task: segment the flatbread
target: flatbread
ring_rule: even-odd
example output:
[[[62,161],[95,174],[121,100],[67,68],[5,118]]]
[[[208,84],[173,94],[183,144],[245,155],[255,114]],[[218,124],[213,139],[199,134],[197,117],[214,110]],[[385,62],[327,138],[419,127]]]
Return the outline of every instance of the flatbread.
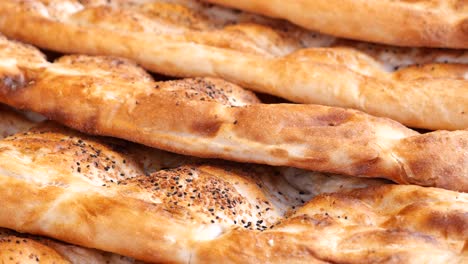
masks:
[[[461,191],[468,191],[468,130],[452,131],[440,131],[424,134],[420,134],[389,119],[375,117],[358,111],[317,105],[273,104],[261,104],[254,94],[235,85],[218,79],[201,78],[156,82],[145,71],[129,61],[119,58],[77,55],[63,57],[50,64],[36,48],[0,38],[0,60],[11,62],[0,66],[0,101],[17,108],[30,110],[86,133],[120,138],[172,152],[206,158],[219,158],[234,161],[293,167],[317,171],[364,177],[383,177],[399,183],[432,186]]]
[[[344,41],[303,30],[288,23],[188,0],[163,1],[153,0],[112,1],[96,0],[79,1],[75,0],[5,0],[0,2],[0,31],[9,37],[28,42],[43,48],[62,52],[101,55],[113,55],[133,59],[149,70],[171,76],[192,77],[208,76],[221,78],[253,90],[282,97],[294,102],[319,104],[359,109],[374,115],[391,118],[411,127],[454,130],[468,128],[468,94],[467,67],[468,55],[466,51],[404,49]],[[403,69],[398,67],[409,66]]]
[[[335,36],[394,45],[407,46],[418,46],[468,49],[468,2],[464,0],[419,0],[415,1],[401,0],[358,0],[311,0],[293,1],[271,0],[242,0],[238,1],[222,0],[205,0],[208,2],[220,4],[274,17],[287,19],[301,26]]]
[[[0,263],[19,263],[23,264],[52,263],[58,264],[63,263],[80,264],[84,263],[91,264],[120,264],[143,263],[133,259],[115,254],[68,244],[57,240],[21,233],[0,227]],[[0,139],[10,136],[17,133],[25,133],[37,124],[25,116],[38,116],[30,113],[19,113],[8,107],[0,105]],[[147,156],[158,157],[153,150],[151,155],[145,155],[143,149],[133,148],[142,161],[148,160]],[[160,155],[161,160],[167,159],[162,163],[169,164],[167,161],[168,156],[175,157],[175,155]],[[147,168],[151,167],[151,163],[147,163]],[[20,207],[25,205],[17,205]],[[5,189],[5,186],[0,187]]]
[[[108,142],[79,134],[52,124],[45,124],[26,133],[17,134],[0,141],[0,200],[0,226],[38,235],[43,235],[78,245],[116,253],[149,262],[196,263],[209,263],[221,261],[225,263],[326,263],[331,262],[368,263],[397,261],[401,263],[462,263],[466,260],[466,248],[468,217],[467,211],[468,199],[467,194],[433,188],[387,184],[382,181],[339,176],[330,176],[291,169],[279,170],[267,167],[209,162],[209,164],[184,163],[177,167],[148,172],[137,156],[132,157],[132,145]]]

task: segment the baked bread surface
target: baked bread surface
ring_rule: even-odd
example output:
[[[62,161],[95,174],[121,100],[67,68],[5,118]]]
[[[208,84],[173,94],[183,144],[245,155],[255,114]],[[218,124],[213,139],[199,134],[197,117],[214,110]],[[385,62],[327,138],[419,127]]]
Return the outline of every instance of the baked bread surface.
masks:
[[[317,105],[271,104],[261,104],[254,94],[235,85],[218,79],[201,78],[156,82],[143,70],[127,60],[109,57],[75,55],[62,57],[51,63],[44,59],[43,55],[32,47],[2,38],[0,47],[2,60],[11,62],[0,67],[0,101],[17,108],[30,110],[86,133],[120,138],[172,152],[207,158],[218,158],[235,161],[294,167],[318,171],[364,177],[383,177],[399,183],[432,186],[461,191],[468,191],[468,161],[467,150],[468,130],[442,131],[420,134],[386,118],[378,118],[358,111]]]
[[[468,49],[468,3],[464,0],[420,0],[416,1],[398,0],[382,0],[378,1],[372,0],[301,0],[297,1],[267,0],[242,0],[238,1],[220,0],[205,0],[208,2],[220,4],[269,16],[287,19],[306,28],[336,36],[360,40],[404,46],[417,46]]]
[[[151,262],[200,263],[224,262],[231,263],[285,262],[300,263],[373,263],[377,262],[420,263],[462,263],[466,261],[467,199],[466,194],[431,188],[392,185],[383,180],[321,174],[290,168],[276,168],[199,159],[169,153],[114,139],[90,137],[50,123],[44,123],[28,131],[24,123],[34,124],[8,109],[1,108],[1,116],[12,115],[15,119],[0,119],[0,128],[19,133],[0,141],[0,200],[0,227],[6,227],[35,235],[20,233],[0,228],[0,259],[5,263],[120,263],[141,263],[123,255]],[[89,248],[96,248],[117,253],[113,254]],[[72,244],[36,235],[52,237]]]
[[[466,194],[435,188],[389,184],[383,181],[340,176],[332,176],[292,169],[233,164],[211,161],[207,164],[181,160],[171,165],[164,162],[158,156],[148,155],[146,159],[161,166],[148,166],[138,146],[113,139],[89,137],[49,123],[0,141],[0,200],[0,226],[31,234],[47,236],[74,244],[116,253],[148,262],[199,263],[210,263],[222,260],[227,263],[289,262],[296,263],[373,263],[377,262],[420,263],[462,263],[466,261],[467,211],[468,198]]]
[[[26,234],[22,234],[5,228],[0,228],[0,263],[5,264],[16,263],[25,264],[50,263],[51,264],[112,264],[128,264],[137,263],[143,264],[144,263],[133,259],[115,254],[82,247],[43,237]]]
[[[328,105],[359,109],[374,115],[391,118],[411,127],[454,130],[468,128],[468,95],[467,66],[468,56],[465,50],[408,49],[346,41],[304,30],[285,22],[188,0],[163,1],[149,0],[140,1],[62,0],[6,0],[0,2],[0,31],[9,37],[28,42],[43,48],[69,53],[100,55],[113,55],[132,59],[151,71],[173,76],[188,77],[208,76],[221,78],[256,91],[276,95],[295,102]]]
[[[142,263],[133,259],[115,254],[82,247],[43,237],[19,233],[12,230],[0,227],[0,263],[4,264],[15,263],[27,264],[48,263],[65,263],[80,264],[84,263],[91,264],[105,264],[114,263],[119,264]],[[38,124],[30,120],[29,117],[37,117],[37,115],[31,115],[31,113],[19,113],[8,107],[4,106],[0,106],[0,139],[18,133],[24,133]],[[145,161],[145,157],[139,149],[135,149],[136,153],[140,153],[140,157]],[[20,208],[24,204],[18,204]],[[37,118],[32,119],[37,121]]]
[[[0,198],[0,226],[34,234],[48,236],[82,246],[104,250],[151,262],[178,262],[211,263],[222,259],[229,263],[287,262],[296,263],[373,263],[377,262],[416,263],[465,263],[466,255],[468,198],[466,194],[434,188],[392,185],[383,181],[340,176],[330,176],[294,169],[241,165],[212,161],[207,165],[194,158],[187,158],[112,139],[89,137],[50,123],[0,141]],[[172,141],[171,132],[179,136],[188,131],[198,139],[213,137],[212,124],[200,124],[188,128],[172,123],[169,132],[160,130],[167,120],[150,105],[164,100],[151,98],[160,96],[168,101],[164,114],[179,115],[178,122],[184,122],[186,117],[174,109],[181,105],[186,110],[201,109],[199,117],[208,115],[212,110],[230,122],[228,109],[234,108],[232,126],[248,120],[254,120],[253,124],[243,124],[240,134],[253,141],[270,144],[269,137],[251,128],[257,124],[251,113],[261,113],[256,119],[266,121],[262,129],[292,138],[300,136],[273,129],[285,124],[286,130],[299,127],[298,123],[289,124],[291,116],[301,118],[301,112],[313,120],[305,125],[332,127],[350,124],[345,130],[333,129],[320,133],[316,129],[306,130],[321,136],[332,132],[327,156],[333,151],[334,140],[349,132],[353,137],[334,143],[362,147],[365,151],[355,158],[360,162],[366,158],[367,145],[382,141],[375,150],[380,156],[387,151],[405,158],[402,167],[408,182],[464,190],[466,182],[466,168],[444,167],[455,159],[465,164],[466,131],[442,132],[420,135],[394,122],[369,116],[359,112],[319,106],[268,106],[260,104],[255,96],[234,85],[215,79],[190,79],[163,83],[154,81],[143,71],[126,60],[104,57],[67,56],[51,64],[35,49],[2,39],[3,57],[1,68],[1,100],[18,108],[36,110],[63,123],[94,134],[112,135],[183,153],[194,153],[199,156],[220,157],[214,145],[202,150],[193,150],[190,144],[172,149],[164,146],[164,134]],[[36,260],[39,255],[43,261],[67,263],[72,255],[89,263],[94,258],[115,263],[133,261],[119,256],[10,232],[2,229],[0,233],[0,247],[8,251],[0,256],[23,261]],[[312,161],[313,166],[324,171],[363,173],[371,176],[396,170],[388,157],[359,166],[352,162],[351,168],[335,169],[331,158],[320,168],[320,161]],[[149,113],[144,122],[158,119],[159,124],[143,123],[151,132],[139,137],[136,127],[143,113]],[[389,140],[380,129],[401,133],[401,138]],[[82,105],[69,104],[75,100],[84,94],[92,95]],[[251,156],[232,155],[229,159],[253,161]],[[406,183],[400,174],[390,174],[389,178]],[[370,127],[375,128],[354,143],[356,134],[367,132]],[[125,136],[122,130],[133,126],[132,134]],[[103,110],[95,116],[90,114],[101,105]],[[277,163],[281,165],[296,164],[286,159]],[[85,255],[75,256],[72,252],[82,250]],[[278,119],[268,120],[270,114],[278,114]],[[125,111],[129,117],[120,119]],[[141,102],[145,108],[137,110]]]

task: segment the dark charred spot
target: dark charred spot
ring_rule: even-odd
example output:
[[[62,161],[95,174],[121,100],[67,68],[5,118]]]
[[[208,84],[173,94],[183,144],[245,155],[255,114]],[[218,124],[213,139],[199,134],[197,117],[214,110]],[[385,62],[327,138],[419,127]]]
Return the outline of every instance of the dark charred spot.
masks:
[[[280,158],[287,158],[289,156],[289,152],[286,150],[277,148],[275,149],[270,150],[270,154],[273,156]]]
[[[193,131],[203,136],[213,137],[216,135],[220,128],[222,124],[222,122],[214,120],[206,120],[208,121],[203,121],[195,122],[192,126]]]
[[[331,126],[338,126],[348,121],[352,116],[352,114],[347,111],[343,109],[329,109],[327,114],[319,116],[315,119],[320,122],[319,123],[320,125]]]

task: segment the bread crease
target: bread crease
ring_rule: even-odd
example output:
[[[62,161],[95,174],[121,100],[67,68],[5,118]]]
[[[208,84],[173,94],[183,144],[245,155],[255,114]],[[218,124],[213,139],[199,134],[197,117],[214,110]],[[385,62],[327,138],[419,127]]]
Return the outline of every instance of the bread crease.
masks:
[[[452,130],[468,128],[468,96],[467,65],[468,59],[466,51],[396,48],[341,40],[304,30],[284,22],[193,1],[180,0],[170,1],[146,0],[142,1],[60,0],[47,1],[39,0],[6,0],[0,2],[0,31],[9,37],[28,42],[43,48],[69,53],[118,56],[132,59],[151,71],[173,76],[186,77],[208,76],[221,78],[256,91],[276,95],[294,102],[320,104],[358,109],[374,115],[391,118],[411,127]]]

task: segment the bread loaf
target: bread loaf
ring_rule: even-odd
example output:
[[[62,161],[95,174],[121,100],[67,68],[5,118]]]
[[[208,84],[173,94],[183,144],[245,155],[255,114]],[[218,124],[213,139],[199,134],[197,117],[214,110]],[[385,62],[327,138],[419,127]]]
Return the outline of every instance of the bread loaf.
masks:
[[[396,0],[383,0],[379,1],[369,0],[303,0],[299,1],[263,0],[242,0],[238,1],[220,0],[205,0],[208,2],[220,4],[274,17],[287,19],[297,24],[307,28],[340,37],[404,46],[419,46],[468,49],[468,3],[463,0],[420,0],[416,1]]]
[[[248,165],[186,162],[167,169],[148,169],[135,154],[132,144],[89,137],[47,123],[26,133],[17,134],[0,141],[0,200],[0,226],[38,235],[43,235],[78,245],[116,253],[149,262],[202,263],[222,262],[227,263],[321,263],[336,262],[359,263],[391,262],[408,263],[466,263],[467,217],[467,194],[433,188],[388,184],[382,181],[339,176],[330,176],[291,169],[281,169]]]
[[[391,118],[411,127],[454,130],[468,128],[468,91],[467,70],[468,56],[465,50],[455,51],[394,48],[339,40],[301,29],[284,22],[222,8],[189,0],[160,1],[156,0],[109,1],[97,0],[80,1],[76,0],[6,0],[0,2],[0,31],[9,37],[28,42],[43,48],[62,52],[98,55],[113,55],[132,59],[151,71],[178,77],[218,77],[256,91],[283,97],[293,102],[318,104],[358,109],[374,115]]]
[[[31,110],[83,132],[98,135],[116,137],[173,152],[207,158],[219,158],[235,161],[294,167],[316,171],[364,177],[383,177],[399,183],[432,186],[461,191],[468,191],[468,130],[443,131],[421,134],[389,119],[376,117],[354,110],[316,105],[272,104],[260,104],[255,95],[233,84],[218,79],[202,78],[156,82],[143,70],[127,60],[109,57],[76,55],[63,57],[51,64],[34,48],[2,39],[0,58],[11,63],[0,66],[0,101],[17,108]]]

